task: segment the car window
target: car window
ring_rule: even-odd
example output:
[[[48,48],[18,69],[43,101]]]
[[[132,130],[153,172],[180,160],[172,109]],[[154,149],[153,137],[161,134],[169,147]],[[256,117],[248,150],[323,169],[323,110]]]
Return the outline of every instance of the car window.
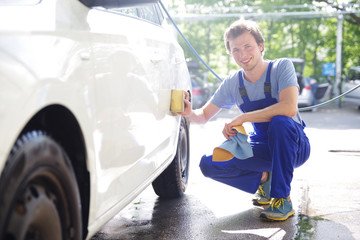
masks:
[[[112,11],[123,14],[132,16],[137,17],[138,17],[138,13],[137,8],[133,7],[131,8],[121,8],[111,9]]]
[[[350,69],[348,79],[351,80],[360,80],[360,71],[355,69]]]
[[[299,62],[293,61],[293,64],[296,72],[302,74],[302,73],[304,66],[304,62]]]
[[[138,8],[139,16],[141,18],[156,24],[160,25],[160,21],[156,10],[155,5],[148,5]]]
[[[294,67],[296,72],[300,73],[302,69],[302,65],[300,64],[298,64],[294,63]]]
[[[118,13],[125,14],[130,16],[137,17],[155,24],[160,25],[162,20],[162,16],[158,16],[160,12],[157,5],[155,4],[149,4],[144,6],[136,7],[119,8],[115,8],[109,9],[112,11]]]

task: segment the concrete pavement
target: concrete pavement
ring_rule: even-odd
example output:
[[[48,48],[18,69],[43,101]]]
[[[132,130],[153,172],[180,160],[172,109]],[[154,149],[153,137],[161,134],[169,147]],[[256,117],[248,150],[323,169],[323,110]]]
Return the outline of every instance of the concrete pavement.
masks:
[[[307,122],[307,133],[312,145],[312,152],[309,161],[302,167],[296,171],[296,179],[302,180],[304,192],[303,197],[303,208],[297,212],[300,216],[298,225],[299,227],[299,239],[360,239],[360,176],[359,172],[360,166],[360,111],[353,107],[345,106],[341,109],[335,107],[331,108],[320,109],[314,113],[303,113],[304,120]]]

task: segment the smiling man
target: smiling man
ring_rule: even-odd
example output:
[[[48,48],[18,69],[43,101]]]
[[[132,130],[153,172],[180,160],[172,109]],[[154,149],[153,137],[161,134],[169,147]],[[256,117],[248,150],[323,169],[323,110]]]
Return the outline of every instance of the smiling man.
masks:
[[[240,20],[233,23],[226,31],[224,35],[224,40],[227,51],[241,69],[226,78],[206,105],[200,109],[193,110],[189,101],[189,94],[185,92],[185,111],[181,114],[193,123],[205,123],[218,113],[222,108],[229,109],[236,103],[242,113],[224,126],[223,135],[230,142],[237,133],[233,127],[241,126],[246,122],[252,123],[254,130],[250,135],[249,142],[253,152],[253,156],[245,159],[239,159],[235,157],[228,161],[214,161],[213,156],[203,156],[200,163],[200,168],[205,176],[247,192],[256,193],[253,201],[254,205],[270,205],[259,217],[271,221],[284,221],[294,214],[290,197],[291,184],[294,168],[301,166],[308,159],[310,152],[309,142],[304,132],[305,123],[301,119],[297,106],[299,87],[297,81],[294,67],[291,61],[286,59],[264,60],[264,39],[256,23],[252,21]]]

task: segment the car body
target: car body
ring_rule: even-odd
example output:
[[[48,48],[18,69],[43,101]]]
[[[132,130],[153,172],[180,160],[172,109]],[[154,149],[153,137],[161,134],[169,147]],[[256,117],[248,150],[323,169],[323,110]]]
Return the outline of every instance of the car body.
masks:
[[[360,66],[354,66],[349,69],[346,79],[343,83],[342,88],[343,92],[346,92],[360,84]],[[360,90],[359,88],[349,93],[344,96],[344,102],[348,104],[355,105],[360,109]]]
[[[333,85],[332,80],[333,76],[315,75],[310,78],[307,79],[310,83],[314,96],[315,99],[314,104],[317,104],[330,100],[330,99],[332,95]]]
[[[296,58],[289,58],[292,62],[294,66],[299,86],[298,106],[300,107],[304,107],[311,106],[313,103],[313,95],[309,81],[307,81],[305,77],[304,79],[303,73],[305,65],[305,61],[304,59]]]
[[[188,123],[184,118],[170,111],[171,89],[179,89],[191,92],[191,82],[183,52],[171,27],[167,24],[159,4],[156,0],[106,0],[102,1],[90,0],[18,0],[0,3],[0,171],[0,239],[25,239],[29,236],[44,235],[42,239],[89,239],[108,221],[149,185],[153,184],[155,192],[162,197],[177,197],[183,194],[187,183],[189,159]]]
[[[295,68],[297,79],[299,86],[298,106],[301,111],[301,108],[307,108],[314,105],[327,100],[330,98],[332,88],[332,84],[327,80],[327,82],[323,82],[319,83],[320,77],[303,77],[303,73],[305,65],[305,60],[298,58],[290,58]]]

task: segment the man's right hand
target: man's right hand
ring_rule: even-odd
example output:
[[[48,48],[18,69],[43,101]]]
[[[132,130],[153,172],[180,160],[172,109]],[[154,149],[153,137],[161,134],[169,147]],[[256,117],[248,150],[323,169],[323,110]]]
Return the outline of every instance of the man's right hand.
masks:
[[[205,104],[202,108],[193,110],[192,108],[192,104],[189,100],[190,96],[189,92],[184,91],[184,96],[185,94],[184,102],[185,106],[183,112],[178,112],[178,114],[184,116],[188,120],[191,122],[199,124],[204,124],[209,121],[212,117],[218,113],[221,109],[219,108],[215,105],[210,102],[210,101]]]
[[[178,112],[178,114],[179,114],[186,117],[187,116],[191,114],[192,108],[192,104],[189,100],[190,97],[189,92],[185,91],[184,92],[185,97],[184,100],[184,111],[182,112]]]

